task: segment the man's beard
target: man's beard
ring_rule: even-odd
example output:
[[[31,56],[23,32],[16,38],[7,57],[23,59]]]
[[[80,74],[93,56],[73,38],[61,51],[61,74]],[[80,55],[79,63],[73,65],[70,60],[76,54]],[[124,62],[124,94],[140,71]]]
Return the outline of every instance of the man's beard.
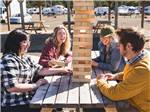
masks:
[[[126,57],[128,53],[127,54],[127,50],[124,46],[122,53],[123,56]]]

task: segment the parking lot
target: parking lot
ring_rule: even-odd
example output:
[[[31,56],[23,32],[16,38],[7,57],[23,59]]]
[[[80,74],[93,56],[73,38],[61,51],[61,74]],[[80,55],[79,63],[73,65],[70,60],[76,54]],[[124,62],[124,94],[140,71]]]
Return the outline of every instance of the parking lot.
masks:
[[[63,21],[67,21],[67,16],[66,14],[64,15],[48,16],[42,16],[42,20],[47,30],[47,32],[46,32],[43,30],[38,32],[43,33],[48,33],[52,32],[53,29],[58,25],[63,23]],[[136,27],[140,29],[141,27],[141,16],[139,15],[133,15],[131,16],[119,16],[118,19],[118,27]],[[150,15],[146,15],[145,17],[144,24],[144,29],[146,30],[150,30]],[[4,24],[0,24],[0,32],[7,32],[8,30],[7,25],[5,22]],[[107,20],[107,15],[105,16],[95,16],[95,20],[94,24],[96,24],[98,20]],[[11,24],[10,26],[11,30],[15,29],[16,28],[21,28],[21,24]],[[37,14],[33,14],[32,17],[32,21],[39,21],[39,15]],[[114,17],[112,14],[111,18],[112,16],[111,20],[113,26],[114,24]],[[73,20],[74,16],[71,16],[71,20]],[[33,33],[35,32],[31,32],[30,31],[28,32]]]

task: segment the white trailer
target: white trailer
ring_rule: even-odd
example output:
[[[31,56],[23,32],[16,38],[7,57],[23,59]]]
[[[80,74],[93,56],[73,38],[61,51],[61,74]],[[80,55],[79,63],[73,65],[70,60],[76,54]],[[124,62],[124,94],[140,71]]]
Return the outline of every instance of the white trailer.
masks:
[[[16,14],[20,14],[20,6],[18,0],[12,0],[12,2],[10,4],[10,17],[13,16],[18,15]],[[2,0],[0,2],[0,7],[1,5],[0,10],[0,20],[3,20],[1,19],[5,20],[7,15],[6,14],[6,9],[5,5],[4,5]],[[23,5],[23,11],[25,15],[26,13],[26,0],[24,0]]]

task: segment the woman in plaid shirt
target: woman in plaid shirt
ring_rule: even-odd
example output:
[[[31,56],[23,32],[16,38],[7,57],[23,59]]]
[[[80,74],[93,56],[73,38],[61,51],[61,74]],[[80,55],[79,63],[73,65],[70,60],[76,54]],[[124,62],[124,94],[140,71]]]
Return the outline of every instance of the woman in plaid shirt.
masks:
[[[3,55],[0,62],[1,62],[0,69],[1,67],[1,108],[2,112],[40,112],[40,109],[33,109],[29,108],[29,103],[36,89],[40,86],[47,83],[48,82],[44,79],[40,79],[34,83],[33,78],[39,75],[43,76],[48,75],[60,73],[60,72],[65,73],[70,72],[70,70],[66,68],[59,69],[55,69],[55,71],[52,67],[51,69],[47,68],[42,68],[42,66],[36,63],[29,57],[25,55],[30,45],[29,36],[28,34],[20,30],[15,30],[9,33],[4,46],[4,50]]]
[[[66,63],[67,64],[71,62],[72,60],[72,54],[68,51],[70,51],[71,45],[70,37],[68,31],[65,26],[61,25],[58,25],[58,26],[54,28],[54,34],[53,38],[49,37],[50,38],[46,39],[44,48],[43,49],[40,57],[39,64],[40,64],[45,68],[50,67],[54,67],[58,64],[55,63],[58,61],[62,61]]]

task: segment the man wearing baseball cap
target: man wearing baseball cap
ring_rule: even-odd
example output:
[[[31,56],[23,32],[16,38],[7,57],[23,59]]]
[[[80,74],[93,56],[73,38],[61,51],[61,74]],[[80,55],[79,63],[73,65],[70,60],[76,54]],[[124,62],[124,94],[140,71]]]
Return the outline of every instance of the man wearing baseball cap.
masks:
[[[118,43],[115,39],[114,36],[115,38],[115,29],[111,26],[106,26],[101,29],[100,38],[100,40],[98,44],[99,54],[99,56],[92,60],[92,65],[93,67],[97,67],[104,70],[107,70],[113,73],[120,72],[124,69],[125,61],[123,57],[120,53]]]

